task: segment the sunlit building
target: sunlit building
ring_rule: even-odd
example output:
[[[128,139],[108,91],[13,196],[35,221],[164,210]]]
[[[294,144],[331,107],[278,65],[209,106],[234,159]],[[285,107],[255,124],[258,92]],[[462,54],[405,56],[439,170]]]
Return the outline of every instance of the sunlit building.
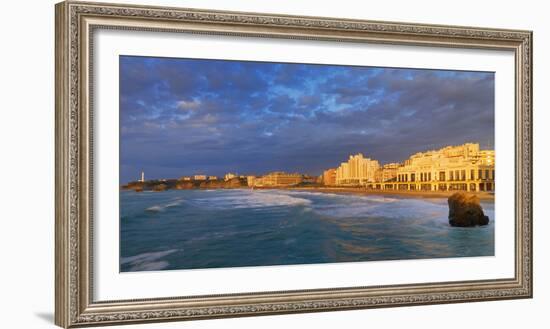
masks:
[[[348,161],[341,164],[336,170],[336,185],[342,185],[357,186],[364,185],[375,182],[376,178],[376,174],[380,166],[378,161],[366,158],[361,154],[356,154],[349,157]]]
[[[327,186],[331,186],[336,185],[336,169],[332,168],[324,171],[322,176],[323,184]]]
[[[254,186],[263,187],[288,186],[292,186],[300,184],[303,180],[303,176],[301,174],[293,173],[277,172],[273,172],[263,176],[255,178],[254,182]]]
[[[250,175],[248,176],[247,177],[247,186],[252,187],[255,185],[256,177],[257,176]]]
[[[411,156],[397,167],[395,179],[390,181],[379,179],[376,183],[367,185],[368,188],[381,189],[434,191],[452,191],[456,190],[471,191],[494,191],[495,187],[495,150],[480,150],[478,143],[467,143],[459,146],[448,146],[438,150],[417,153]]]
[[[390,163],[382,165],[376,173],[375,183],[390,182],[396,180],[398,168],[402,165],[399,163]]]
[[[227,181],[228,181],[236,177],[238,177],[237,174],[229,173],[228,173],[224,176],[224,180]]]
[[[198,181],[202,180],[206,180],[207,178],[207,176],[205,175],[194,175],[193,179]]]
[[[350,177],[349,166],[350,165],[346,162],[343,162],[336,170],[336,184],[339,185],[344,184],[342,183],[346,181],[346,178]]]
[[[301,183],[310,184],[315,184],[319,183],[318,177],[317,176],[303,175],[302,178]]]

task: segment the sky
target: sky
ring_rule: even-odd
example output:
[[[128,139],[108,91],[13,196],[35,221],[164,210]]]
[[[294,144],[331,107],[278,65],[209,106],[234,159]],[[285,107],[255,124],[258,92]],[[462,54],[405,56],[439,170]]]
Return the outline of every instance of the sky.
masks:
[[[478,142],[482,148],[494,147],[494,73],[419,69],[261,62],[120,56],[120,183],[137,180],[143,170],[147,179],[175,178],[197,174],[222,176],[227,173],[260,175],[274,170],[319,175],[323,170],[336,167],[352,154],[360,153],[381,163],[400,162],[417,152],[470,142]]]

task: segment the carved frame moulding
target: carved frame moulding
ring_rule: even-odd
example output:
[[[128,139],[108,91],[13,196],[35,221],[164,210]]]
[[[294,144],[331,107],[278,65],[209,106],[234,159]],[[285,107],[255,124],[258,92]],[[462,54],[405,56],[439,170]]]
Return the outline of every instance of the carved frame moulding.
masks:
[[[66,1],[56,5],[56,264],[55,323],[63,327],[168,321],[307,312],[326,311],[511,299],[532,297],[533,286],[532,282],[532,32],[526,31],[341,19],[156,7]],[[323,41],[454,48],[509,50],[515,55],[515,172],[515,274],[513,278],[469,281],[350,287],[323,289],[226,294],[202,296],[185,296],[132,300],[95,301],[93,297],[93,242],[92,229],[94,224],[93,199],[93,91],[93,34],[102,29],[134,31],[171,32],[229,36]]]

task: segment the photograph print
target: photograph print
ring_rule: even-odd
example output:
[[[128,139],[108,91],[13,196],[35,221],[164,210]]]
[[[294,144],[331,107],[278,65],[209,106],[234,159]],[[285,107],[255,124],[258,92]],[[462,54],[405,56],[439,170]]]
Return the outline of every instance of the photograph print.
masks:
[[[495,76],[493,72],[203,59],[119,56],[120,142],[120,272],[206,269],[252,266],[294,265],[422,259],[495,256]]]

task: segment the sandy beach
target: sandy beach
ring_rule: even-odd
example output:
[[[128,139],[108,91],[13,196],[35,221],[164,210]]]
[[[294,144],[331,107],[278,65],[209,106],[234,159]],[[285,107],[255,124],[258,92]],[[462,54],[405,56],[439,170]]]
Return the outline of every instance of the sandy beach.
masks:
[[[367,195],[374,195],[395,196],[417,198],[447,198],[457,191],[408,191],[386,190],[367,190],[363,188],[345,187],[290,187],[281,189],[326,193],[346,194]],[[480,200],[494,200],[494,193],[480,192],[469,192],[477,195]]]

